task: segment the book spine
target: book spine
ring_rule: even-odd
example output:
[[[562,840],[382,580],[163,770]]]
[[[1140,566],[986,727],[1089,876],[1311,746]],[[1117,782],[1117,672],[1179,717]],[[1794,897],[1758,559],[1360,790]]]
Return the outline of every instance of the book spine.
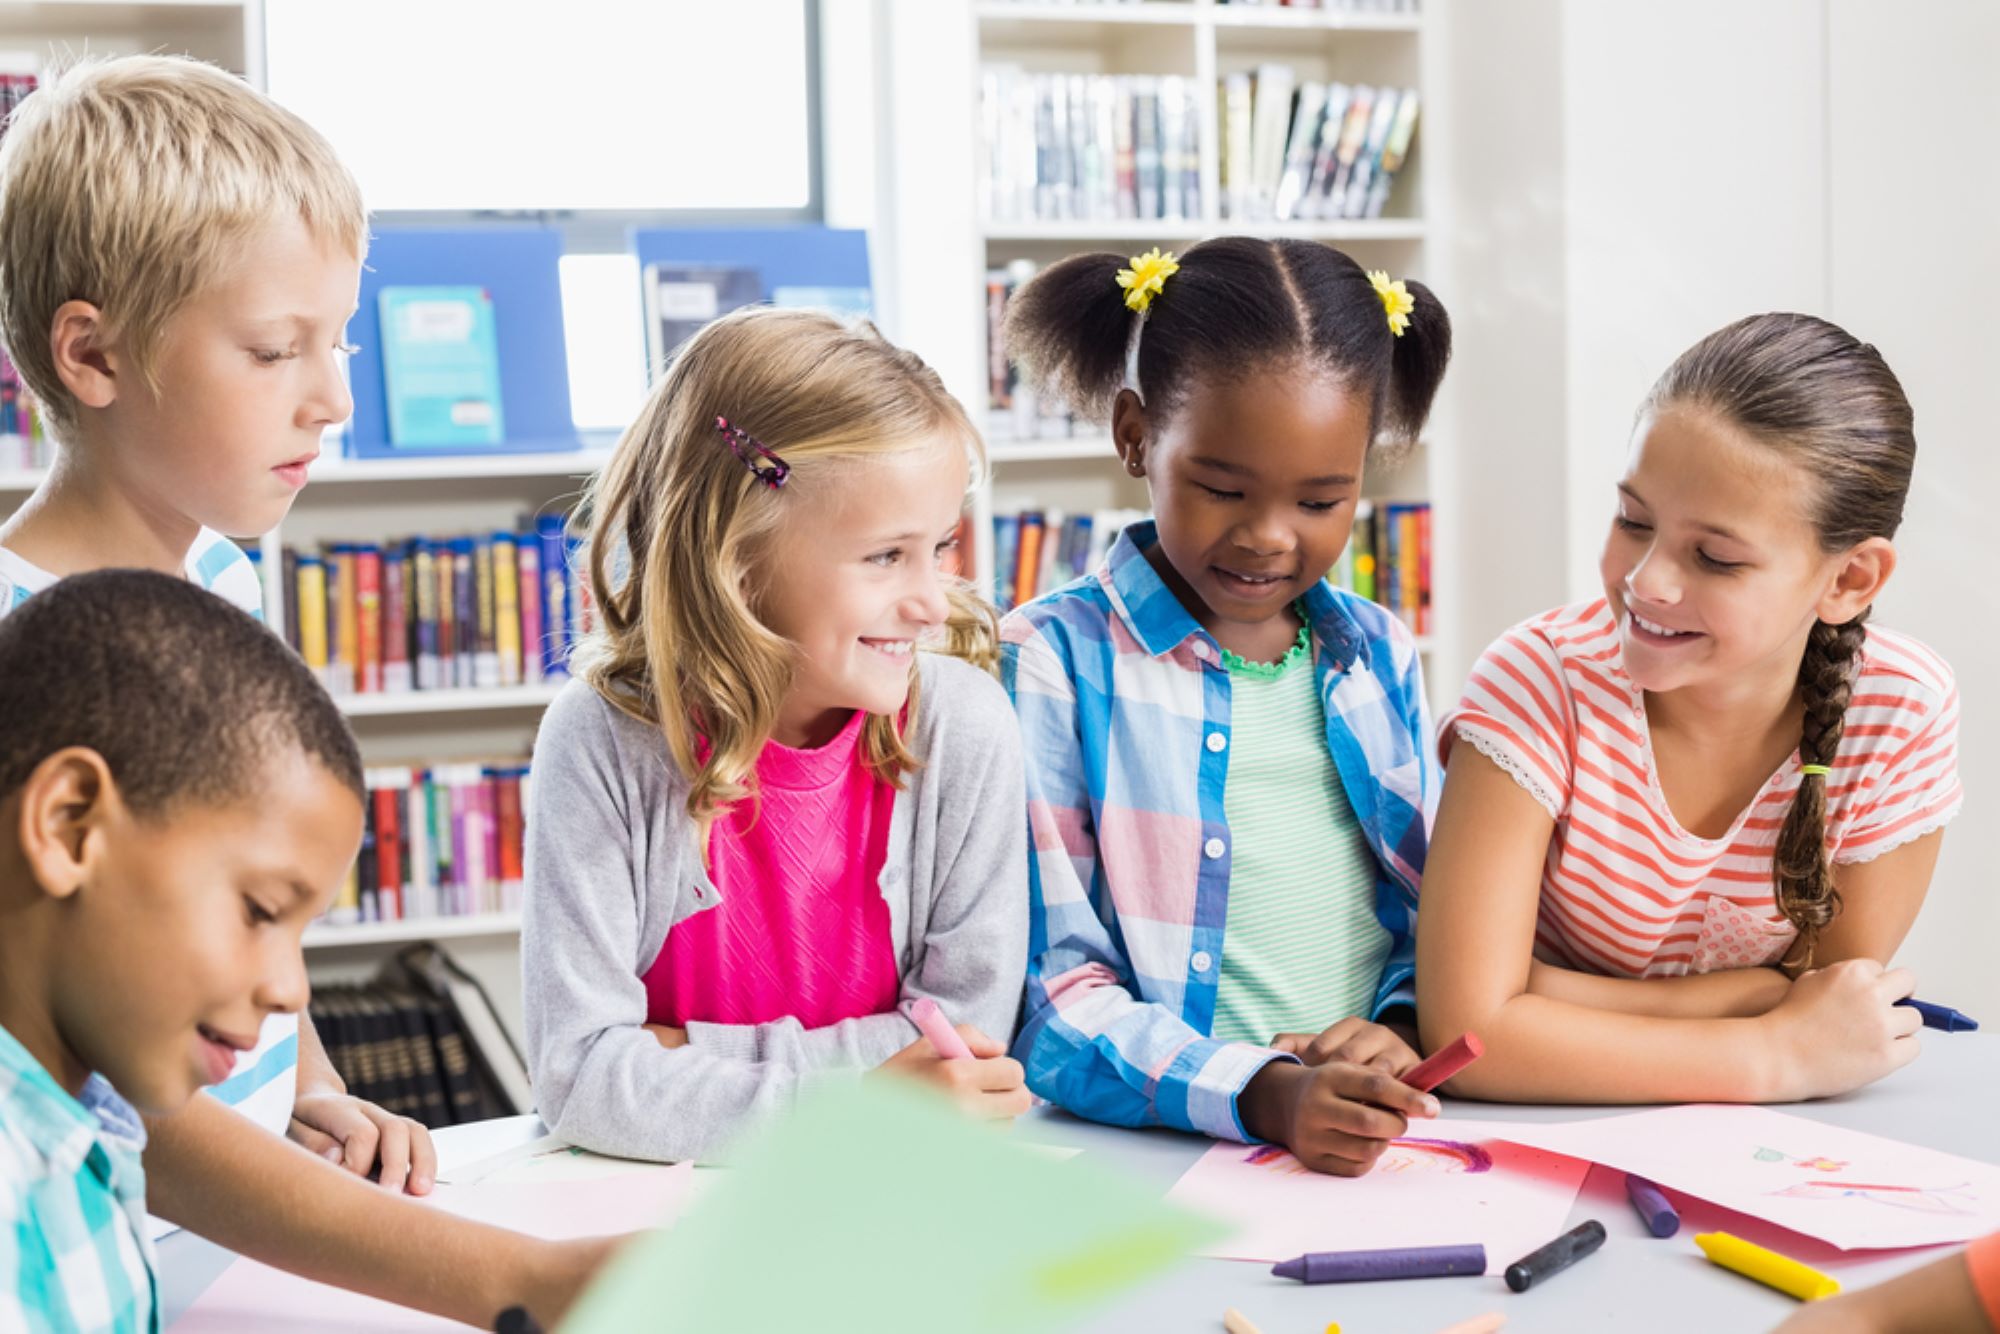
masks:
[[[379,693],[383,687],[382,554],[378,546],[358,545],[354,548],[356,637],[355,645],[356,690],[363,693]]]
[[[298,568],[298,555],[294,548],[288,545],[281,550],[281,575],[284,603],[284,632],[286,642],[296,651],[302,652],[302,624],[300,618]]]
[[[356,690],[359,679],[359,593],[356,548],[351,544],[341,544],[334,548],[334,564],[338,572],[339,599],[334,609],[337,618],[334,656],[337,685],[334,694],[351,694]]]
[[[297,578],[295,600],[299,606],[298,635],[300,656],[323,685],[330,685],[327,634],[327,591],[326,568],[320,557],[301,555],[297,557]]]
[[[414,686],[410,657],[411,632],[408,571],[409,557],[407,546],[395,546],[384,551],[382,559],[383,605],[383,645],[382,688],[387,692],[408,693]]]
[[[490,538],[477,538],[472,541],[475,603],[474,610],[477,626],[473,684],[480,688],[492,688],[500,684],[494,573],[494,553]]]
[[[510,532],[496,532],[491,539],[491,564],[493,587],[495,644],[498,684],[504,687],[518,685],[521,681],[521,613],[518,583],[518,559],[514,535]]]
[[[540,551],[537,539],[530,532],[517,536],[518,587],[521,606],[521,677],[526,684],[538,683],[544,679],[544,621],[543,606],[544,590],[540,567]]]
[[[544,676],[552,680],[568,676],[566,627],[569,619],[563,519],[553,516],[539,518],[536,526],[544,591],[543,604],[544,626],[542,644]]]
[[[470,538],[458,538],[449,543],[452,572],[452,614],[454,650],[451,659],[453,684],[460,687],[476,686],[475,666],[478,650],[479,625],[477,611],[474,544]]]

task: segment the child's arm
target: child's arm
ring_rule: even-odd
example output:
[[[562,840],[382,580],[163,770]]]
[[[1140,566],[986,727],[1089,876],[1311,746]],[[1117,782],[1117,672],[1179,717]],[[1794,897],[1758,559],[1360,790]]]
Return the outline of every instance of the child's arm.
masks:
[[[1831,1299],[1807,1303],[1778,1328],[1777,1334],[1990,1334],[2000,1327],[2000,1237],[1988,1237],[1965,1250],[1883,1283]]]
[[[308,1149],[364,1177],[379,1166],[378,1182],[384,1189],[422,1195],[430,1191],[436,1176],[436,1151],[426,1127],[351,1095],[327,1056],[308,1012],[298,1015],[299,1064],[297,1074],[298,1089],[288,1136]]]
[[[1842,959],[1869,958],[1887,962],[1903,942],[1927,896],[1941,846],[1944,830],[1938,829],[1867,862],[1835,865],[1834,876],[1841,903],[1839,914],[1819,936],[1813,954],[1812,966],[1823,966]]]
[[[1789,994],[1792,979],[1780,969],[1769,967],[1743,968],[1674,977],[1636,979],[1607,977],[1531,960],[1526,990],[1533,994],[1595,1009],[1662,1018],[1699,1019],[1746,1018],[1767,1014]]]
[[[1419,1019],[1427,1048],[1474,1030],[1486,1043],[1486,1055],[1449,1085],[1459,1095],[1509,1100],[1623,1102],[1791,1100],[1845,1091],[1880,1077],[1915,1057],[1916,1015],[1891,1003],[1910,991],[1908,976],[1861,960],[1826,969],[1791,985],[1784,1000],[1766,1014],[1748,1018],[1673,1019],[1610,1010],[1536,994],[1529,987],[1541,871],[1554,823],[1547,811],[1487,756],[1469,745],[1455,747],[1423,885],[1418,934]]]
[[[1074,683],[1065,665],[1037,628],[1012,618],[1003,626],[1002,679],[1013,699],[1022,741],[1029,836],[1029,938],[1025,1019],[1013,1049],[1026,1067],[1030,1089],[1082,1117],[1116,1125],[1166,1125],[1219,1138],[1252,1139],[1238,1114],[1238,1096],[1264,1066],[1296,1059],[1268,1048],[1213,1041],[1166,1006],[1138,999],[1117,911],[1101,870]]]
[[[214,1099],[197,1097],[173,1117],[148,1121],[149,1143],[144,1156],[150,1210],[235,1252],[283,1270],[488,1329],[507,1306],[522,1305],[551,1328],[616,1243],[611,1238],[553,1243],[465,1219],[383,1191],[279,1137],[255,1128]]]
[[[918,731],[924,770],[915,781],[938,793],[935,828],[919,813],[912,830],[914,882],[931,881],[937,889],[930,903],[909,903],[914,925],[911,962],[901,981],[905,1004],[929,996],[955,1023],[968,1024],[1004,1045],[1012,1036],[1026,964],[1028,905],[1020,889],[1026,878],[1026,831],[1021,816],[1022,769],[1020,739],[1006,695],[989,675],[953,660],[926,661]],[[790,1018],[761,1026],[691,1023],[686,1031],[690,1044],[747,1061],[774,1061],[803,1071],[880,1065],[916,1040],[918,1031],[899,1011],[808,1030]]]

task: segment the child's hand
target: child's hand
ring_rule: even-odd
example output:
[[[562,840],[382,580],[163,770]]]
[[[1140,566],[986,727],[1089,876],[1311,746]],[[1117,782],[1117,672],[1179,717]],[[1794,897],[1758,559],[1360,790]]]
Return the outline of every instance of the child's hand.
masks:
[[[966,1023],[953,1026],[972,1052],[974,1059],[943,1060],[927,1038],[921,1038],[884,1062],[876,1072],[914,1078],[948,1094],[964,1112],[982,1119],[1011,1119],[1027,1111],[1031,1104],[1022,1065],[1005,1055],[1005,1047]]]
[[[1307,1066],[1312,1067],[1338,1062],[1375,1067],[1399,1076],[1419,1063],[1421,1059],[1407,1039],[1391,1028],[1356,1018],[1339,1020],[1319,1034],[1299,1033],[1280,1033],[1271,1043],[1272,1048],[1297,1057]]]
[[[1914,992],[1914,976],[1906,969],[1886,970],[1874,960],[1857,957],[1803,974],[1793,982],[1784,999],[1761,1019],[1775,1038],[1778,1060],[1774,1100],[1800,1100],[1844,1093],[1876,1081],[1917,1057],[1921,1018],[1914,1009],[1893,1004]]]
[[[1258,1138],[1285,1145],[1308,1169],[1336,1175],[1357,1177],[1369,1171],[1389,1142],[1407,1131],[1409,1117],[1436,1117],[1441,1109],[1435,1097],[1411,1088],[1383,1069],[1341,1061],[1310,1068],[1276,1060],[1257,1072],[1240,1096],[1239,1109],[1246,1128]]]
[[[295,1102],[288,1134],[294,1141],[351,1172],[364,1177],[378,1170],[378,1181],[385,1189],[417,1195],[428,1194],[436,1180],[437,1154],[427,1129],[412,1119],[392,1114],[376,1105],[344,1093],[327,1091],[300,1095]]]

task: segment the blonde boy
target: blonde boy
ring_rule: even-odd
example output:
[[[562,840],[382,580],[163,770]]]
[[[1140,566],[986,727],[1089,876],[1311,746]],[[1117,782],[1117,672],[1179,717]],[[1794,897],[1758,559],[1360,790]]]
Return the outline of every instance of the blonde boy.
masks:
[[[229,537],[257,536],[278,524],[304,482],[324,428],[347,418],[343,332],[355,305],[368,221],[355,182],[316,130],[225,72],[189,59],[132,57],[82,63],[59,75],[20,105],[0,143],[0,337],[42,409],[60,450],[43,486],[0,527],[0,617],[65,575],[126,566],[182,576],[261,616],[254,569]],[[421,1126],[347,1095],[306,1016],[273,1014],[225,1082],[171,1116],[150,1123],[144,1162],[152,1212],[268,1262],[392,1298],[490,1322],[484,1293],[441,1294],[416,1242],[454,1224],[434,1211],[367,1206],[321,1162],[249,1127],[222,1100],[358,1175],[376,1172],[385,1191],[425,1193],[434,1181],[435,1153]],[[564,1289],[580,1277],[584,1256],[534,1253],[534,1268]]]
[[[279,523],[302,484],[324,427],[345,419],[350,407],[340,363],[343,327],[354,306],[367,225],[357,186],[319,134],[227,73],[195,61],[140,56],[77,66],[22,103],[0,145],[0,334],[61,447],[46,482],[0,529],[0,615],[61,576],[114,565],[181,573],[257,615],[262,601],[253,567],[228,537],[257,536]],[[384,1185],[427,1190],[435,1162],[421,1127],[347,1096],[306,1017],[275,1017],[215,1096],[363,1174],[380,1164]]]

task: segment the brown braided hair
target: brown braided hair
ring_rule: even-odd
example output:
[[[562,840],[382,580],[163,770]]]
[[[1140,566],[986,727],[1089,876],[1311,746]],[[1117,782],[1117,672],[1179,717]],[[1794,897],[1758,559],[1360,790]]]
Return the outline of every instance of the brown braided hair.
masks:
[[[1676,404],[1709,411],[1791,458],[1813,479],[1806,512],[1824,553],[1842,552],[1871,537],[1893,538],[1901,522],[1916,450],[1912,409],[1897,378],[1877,350],[1830,322],[1803,314],[1774,313],[1748,317],[1706,337],[1680,356],[1655,385],[1641,409],[1643,415]],[[1778,907],[1801,932],[1802,964],[1809,967],[1816,935],[1834,920],[1840,907],[1825,842],[1826,776],[1805,774],[1779,836],[1772,867]],[[1797,674],[1803,713],[1800,758],[1802,765],[1832,766],[1844,731],[1844,718],[1865,637],[1866,610],[1846,624],[1814,623]]]

